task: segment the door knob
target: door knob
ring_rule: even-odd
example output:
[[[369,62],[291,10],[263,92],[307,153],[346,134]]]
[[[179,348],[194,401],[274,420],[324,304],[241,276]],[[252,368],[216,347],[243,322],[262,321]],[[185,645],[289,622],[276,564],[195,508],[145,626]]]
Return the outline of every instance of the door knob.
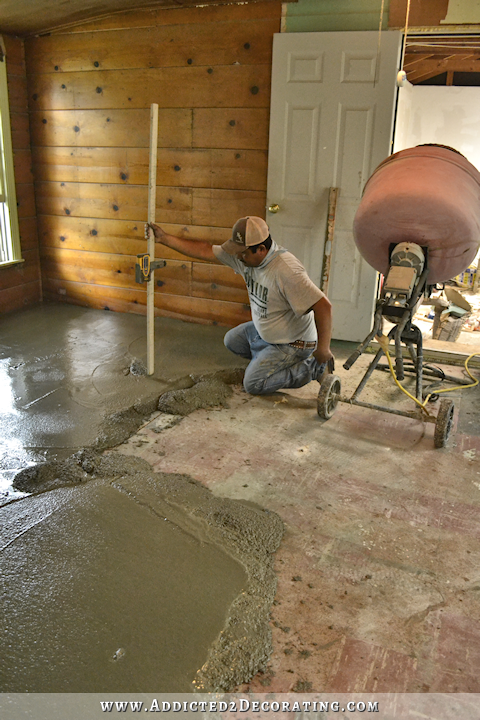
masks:
[[[280,210],[280,206],[277,204],[270,204],[268,208],[269,212],[274,214],[278,212]]]

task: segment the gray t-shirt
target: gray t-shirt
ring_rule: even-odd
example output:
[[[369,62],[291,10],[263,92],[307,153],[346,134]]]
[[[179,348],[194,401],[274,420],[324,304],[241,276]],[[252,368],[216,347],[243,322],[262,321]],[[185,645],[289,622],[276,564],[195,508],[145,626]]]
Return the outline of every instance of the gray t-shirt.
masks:
[[[312,282],[303,266],[295,256],[274,242],[261,265],[257,267],[246,267],[237,256],[228,255],[219,245],[213,245],[213,252],[220,262],[231,267],[244,278],[248,291],[252,314],[252,319],[259,334],[266,342],[274,344],[285,344],[297,340],[316,341],[317,335],[313,312],[307,312],[316,302],[326,295]]]

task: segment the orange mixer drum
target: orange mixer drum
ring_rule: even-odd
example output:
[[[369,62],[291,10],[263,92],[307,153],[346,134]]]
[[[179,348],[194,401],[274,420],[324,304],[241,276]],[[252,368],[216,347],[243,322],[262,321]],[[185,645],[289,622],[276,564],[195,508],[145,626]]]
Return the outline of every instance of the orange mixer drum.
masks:
[[[446,281],[464,271],[474,259],[480,245],[480,172],[462,155],[453,149],[438,145],[421,145],[394,153],[378,166],[366,184],[363,196],[354,219],[353,231],[356,244],[363,258],[374,268],[383,274],[387,274],[389,263],[389,248],[392,243],[412,242],[428,249],[428,285]]]

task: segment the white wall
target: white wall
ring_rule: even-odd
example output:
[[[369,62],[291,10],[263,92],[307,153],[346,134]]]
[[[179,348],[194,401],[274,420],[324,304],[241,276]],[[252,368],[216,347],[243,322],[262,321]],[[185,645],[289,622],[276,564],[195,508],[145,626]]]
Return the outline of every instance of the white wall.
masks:
[[[462,153],[480,171],[480,87],[432,86],[413,85],[407,83],[399,92],[394,148],[394,152],[417,145],[427,143],[436,143],[450,146]]]

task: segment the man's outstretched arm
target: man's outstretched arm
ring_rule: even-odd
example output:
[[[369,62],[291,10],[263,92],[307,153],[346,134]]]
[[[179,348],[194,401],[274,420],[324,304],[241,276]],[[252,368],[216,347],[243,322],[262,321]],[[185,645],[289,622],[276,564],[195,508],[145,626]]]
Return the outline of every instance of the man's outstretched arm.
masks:
[[[146,234],[149,226],[153,230],[156,240],[162,244],[186,256],[201,260],[213,262],[218,262],[214,254],[210,243],[202,240],[181,238],[167,233],[159,226],[154,223],[148,223],[146,226]]]

